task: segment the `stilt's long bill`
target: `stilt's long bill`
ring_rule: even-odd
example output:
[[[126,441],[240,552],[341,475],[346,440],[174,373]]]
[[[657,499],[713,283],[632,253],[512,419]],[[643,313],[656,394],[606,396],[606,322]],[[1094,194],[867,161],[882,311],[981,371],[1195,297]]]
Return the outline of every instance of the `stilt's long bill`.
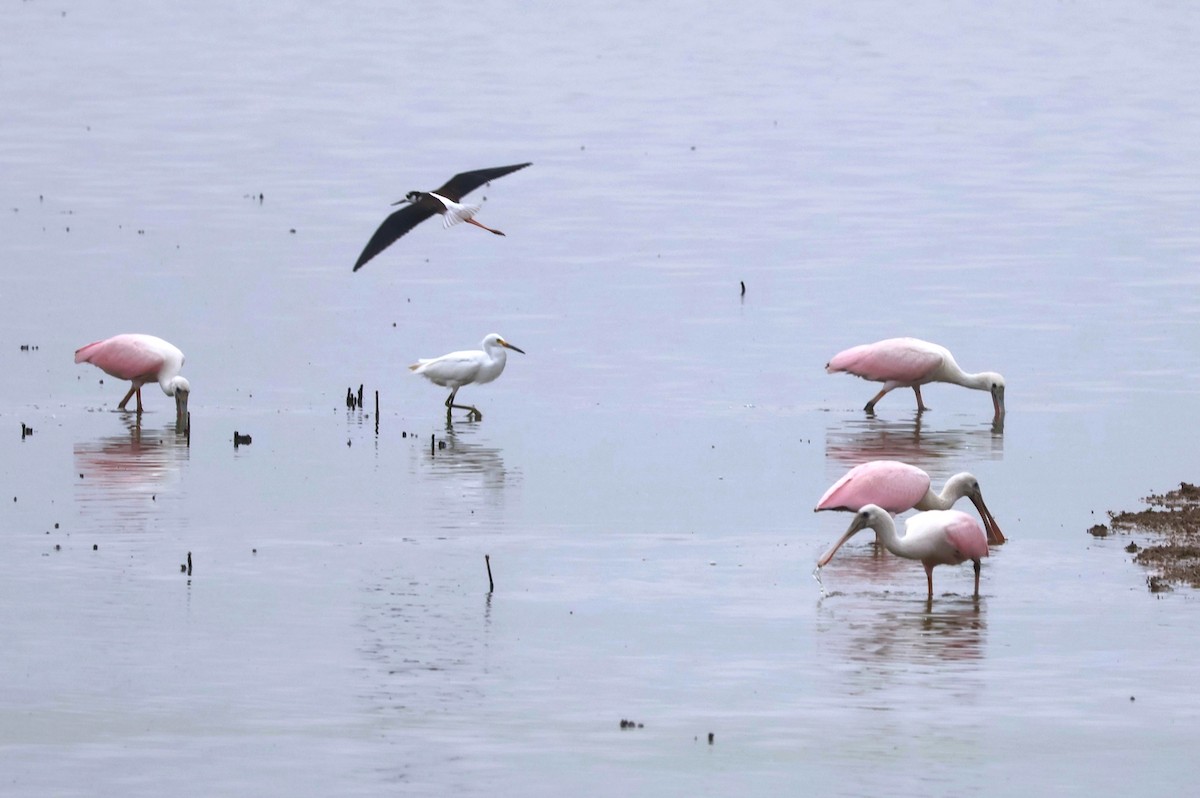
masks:
[[[497,235],[505,235],[500,231],[486,226],[476,221],[473,216],[480,210],[479,206],[463,204],[459,201],[472,191],[493,180],[531,165],[531,162],[506,166],[483,169],[457,174],[438,189],[428,192],[410,191],[404,199],[392,204],[406,206],[387,217],[370,239],[354,267],[354,272],[424,220],[439,214],[443,216],[445,228],[461,222],[467,222]]]

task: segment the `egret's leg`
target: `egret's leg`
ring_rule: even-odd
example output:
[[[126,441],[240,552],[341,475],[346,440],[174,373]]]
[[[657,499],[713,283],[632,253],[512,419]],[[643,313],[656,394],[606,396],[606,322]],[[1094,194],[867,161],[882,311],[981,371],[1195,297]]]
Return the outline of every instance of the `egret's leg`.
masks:
[[[128,402],[133,396],[137,389],[136,385],[131,384],[131,387],[124,397],[118,405],[118,410],[125,410]]]
[[[473,419],[478,420],[482,420],[482,414],[476,407],[456,404],[453,404],[448,407],[453,408],[463,409],[468,411],[468,420]]]
[[[470,406],[455,404],[454,401],[458,388],[456,386],[452,391],[445,404],[447,408],[447,414],[449,418],[451,410],[455,408],[468,410],[468,419],[473,418],[481,421],[482,415],[474,406]]]

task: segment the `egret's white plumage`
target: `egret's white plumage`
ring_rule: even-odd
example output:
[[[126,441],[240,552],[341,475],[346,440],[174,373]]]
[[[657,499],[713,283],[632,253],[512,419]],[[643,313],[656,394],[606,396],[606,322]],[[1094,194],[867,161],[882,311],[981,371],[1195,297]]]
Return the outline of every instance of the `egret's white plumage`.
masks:
[[[904,537],[898,536],[891,514],[878,505],[868,504],[856,513],[853,521],[842,537],[818,559],[818,568],[824,567],[832,558],[838,549],[856,533],[867,528],[873,529],[885,547],[897,556],[921,561],[927,574],[928,597],[933,598],[932,571],[937,564],[959,564],[968,560],[973,560],[975,575],[975,596],[979,596],[980,559],[989,555],[987,538],[982,527],[968,514],[955,510],[934,510],[919,513],[908,520]]]
[[[420,359],[409,368],[416,374],[420,374],[439,386],[451,388],[451,392],[445,403],[448,415],[454,407],[469,410],[468,416],[481,420],[482,415],[475,407],[455,404],[454,400],[458,389],[469,384],[483,384],[495,380],[504,370],[506,363],[506,348],[524,354],[523,350],[507,342],[500,334],[491,333],[482,340],[482,350],[467,350],[452,352],[436,358]]]

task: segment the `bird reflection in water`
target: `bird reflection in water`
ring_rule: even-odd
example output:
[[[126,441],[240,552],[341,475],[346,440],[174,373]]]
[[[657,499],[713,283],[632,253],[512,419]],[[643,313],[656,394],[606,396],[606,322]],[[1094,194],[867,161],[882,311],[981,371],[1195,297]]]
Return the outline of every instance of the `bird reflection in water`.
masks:
[[[832,476],[839,476],[848,468],[873,460],[896,460],[920,467],[936,479],[964,469],[961,461],[968,452],[971,460],[1003,460],[1003,421],[997,425],[984,423],[951,429],[925,428],[921,414],[916,414],[907,421],[891,420],[860,416],[848,417],[832,422],[826,429],[826,461]]]
[[[173,423],[163,428],[143,428],[140,415],[124,415],[118,416],[125,429],[122,433],[93,440],[77,442],[74,447],[74,464],[78,477],[76,498],[97,520],[113,514],[115,525],[122,526],[130,520],[145,520],[154,514],[157,497],[172,490],[179,480],[181,465],[189,459],[186,431],[180,423]]]
[[[935,601],[888,594],[881,603],[879,595],[871,595],[858,602],[858,596],[840,596],[836,602],[824,601],[819,605],[817,628],[821,641],[832,644],[840,655],[853,662],[895,670],[911,665],[978,661],[984,659],[986,635],[986,602],[968,596],[944,598]],[[847,598],[854,600],[854,606],[847,606]]]
[[[425,449],[425,456],[431,462],[431,474],[439,480],[454,480],[459,483],[458,487],[478,489],[496,494],[500,494],[511,477],[499,448],[476,443],[473,439],[480,435],[480,427],[468,424],[457,430],[452,421],[447,418],[444,435],[432,449]],[[475,482],[465,482],[462,478],[474,478]]]

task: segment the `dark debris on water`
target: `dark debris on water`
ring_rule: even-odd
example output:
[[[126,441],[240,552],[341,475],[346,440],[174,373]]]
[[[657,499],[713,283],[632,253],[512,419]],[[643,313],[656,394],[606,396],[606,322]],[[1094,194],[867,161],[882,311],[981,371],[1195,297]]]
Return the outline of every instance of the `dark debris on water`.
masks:
[[[1132,543],[1125,547],[1128,552],[1135,554],[1135,561],[1155,572],[1147,578],[1148,589],[1154,593],[1171,591],[1174,584],[1183,584],[1200,589],[1200,487],[1182,481],[1178,489],[1146,497],[1142,500],[1149,507],[1139,511],[1108,512],[1112,533],[1141,534],[1153,539],[1142,546]],[[1087,530],[1095,536],[1097,526],[1106,530],[1098,537],[1109,533],[1101,524]]]

